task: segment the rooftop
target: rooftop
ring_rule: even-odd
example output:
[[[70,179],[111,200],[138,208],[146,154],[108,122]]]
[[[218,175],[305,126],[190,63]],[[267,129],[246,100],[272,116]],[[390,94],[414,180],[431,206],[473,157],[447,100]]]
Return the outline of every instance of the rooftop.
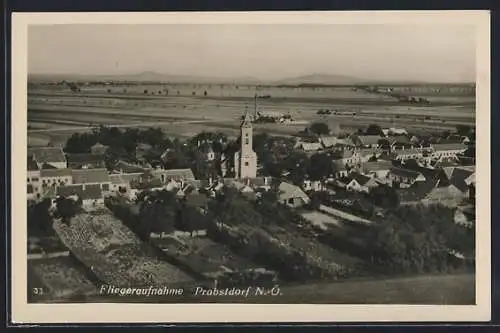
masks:
[[[194,174],[193,173],[191,169],[169,169],[167,170],[153,171],[154,173],[163,174],[167,179],[171,178],[172,179],[178,180],[182,179],[187,180],[195,180]]]
[[[371,180],[371,178],[361,174],[357,172],[354,172],[350,173],[348,177],[347,177],[343,180],[342,181],[346,184],[350,183],[352,180],[356,180],[357,183],[363,186],[364,185],[369,181]]]
[[[27,167],[28,171],[35,171],[39,170],[39,168],[36,162],[32,158],[28,157],[27,162]]]
[[[88,169],[72,170],[73,178],[73,183],[76,184],[103,183],[110,182],[110,178],[108,172],[104,167],[99,169]]]
[[[373,145],[378,144],[378,141],[383,138],[382,137],[377,135],[360,135],[356,137],[361,145]]]
[[[33,157],[33,159],[39,163],[43,163],[45,162],[50,163],[65,162],[66,160],[62,147],[39,147],[35,148],[28,148],[28,155]]]
[[[279,186],[279,199],[282,200],[287,200],[293,198],[300,198],[305,199],[303,200],[307,202],[309,201],[309,197],[297,186],[286,182],[282,182]]]
[[[51,177],[68,177],[72,175],[72,170],[70,169],[60,169],[54,168],[56,169],[43,169],[40,171],[40,175],[42,178]]]
[[[437,144],[432,144],[431,148],[432,147],[434,151],[440,151],[459,150],[466,150],[468,147],[465,145],[461,143],[439,143]]]
[[[67,162],[70,163],[89,163],[104,162],[106,157],[102,154],[82,153],[78,154],[66,154]]]
[[[365,172],[370,172],[386,170],[390,170],[393,166],[391,162],[389,161],[383,160],[379,160],[377,161],[364,163],[362,167]]]
[[[391,173],[395,175],[410,178],[416,178],[423,174],[417,171],[412,170],[403,168],[393,167],[390,170]]]
[[[82,200],[93,199],[97,199],[102,198],[103,195],[99,184],[92,185],[75,185],[59,186],[57,189],[57,195],[59,196],[66,197],[76,195]]]

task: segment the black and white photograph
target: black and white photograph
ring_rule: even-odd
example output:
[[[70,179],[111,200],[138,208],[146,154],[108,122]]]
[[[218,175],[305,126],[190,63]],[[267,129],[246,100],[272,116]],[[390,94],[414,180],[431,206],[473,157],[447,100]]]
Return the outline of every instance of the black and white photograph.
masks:
[[[258,304],[261,317],[295,320],[307,315],[299,306],[316,305],[323,316],[348,306],[395,306],[428,306],[428,312],[413,320],[474,316],[488,319],[490,278],[489,159],[489,35],[481,42],[482,31],[489,33],[489,13],[432,15],[411,13],[361,13],[308,15],[270,15],[217,13],[168,15],[132,14],[97,15],[67,14],[75,18],[54,14],[19,15],[21,39],[13,38],[13,51],[26,53],[12,61],[25,68],[14,73],[13,132],[13,177],[20,183],[13,187],[13,265],[18,302],[43,309],[55,304],[86,306],[86,320],[116,305],[114,318],[129,320],[140,310],[120,312],[119,306],[146,304],[153,306],[177,306],[191,316],[222,304],[231,311]],[[295,317],[271,316],[271,311],[294,309]],[[439,310],[456,307],[448,317],[438,317]],[[374,317],[358,310],[356,316]],[[389,318],[391,310],[377,311]]]

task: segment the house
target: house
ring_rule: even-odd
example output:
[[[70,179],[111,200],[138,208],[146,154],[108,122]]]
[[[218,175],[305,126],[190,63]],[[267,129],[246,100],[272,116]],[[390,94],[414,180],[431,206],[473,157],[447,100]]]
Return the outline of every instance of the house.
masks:
[[[363,164],[361,169],[364,175],[374,178],[378,179],[382,179],[387,177],[390,171],[390,170],[393,166],[391,162],[390,161],[382,160],[377,160],[379,161],[371,162],[367,162]]]
[[[456,159],[458,154],[462,154],[466,151],[468,147],[461,143],[439,143],[437,144],[432,144],[431,146],[432,154],[432,158],[439,159],[447,158]]]
[[[72,169],[40,169],[41,189],[41,196],[46,197],[52,197],[56,194],[55,190],[58,188],[56,187],[72,184]]]
[[[121,193],[127,193],[130,189],[130,184],[135,181],[136,182],[140,181],[141,177],[143,174],[142,172],[140,173],[126,174],[122,173],[118,174],[110,174],[109,177],[111,185],[111,191],[115,192],[117,191]]]
[[[136,164],[134,164],[119,160],[116,164],[114,168],[114,170],[120,173],[137,173],[144,172],[146,169],[143,167]]]
[[[337,141],[335,145],[335,147],[337,147],[345,149],[352,149],[356,147],[356,145],[353,140],[352,138],[348,137],[347,138],[337,139]]]
[[[46,164],[59,169],[63,169],[67,168],[67,164],[66,157],[61,147],[38,147],[34,148],[28,148],[28,156],[34,160],[41,169],[44,164]]]
[[[344,149],[345,150],[337,151],[331,154],[332,156],[333,161],[343,164],[345,166],[352,167],[357,165],[361,163],[361,158],[358,152],[359,151],[356,151]]]
[[[305,179],[303,185],[303,189],[308,192],[309,191],[323,191],[325,188],[324,184],[320,181],[315,181],[307,179]]]
[[[199,148],[199,152],[201,155],[203,160],[206,161],[214,161],[216,158],[216,154],[214,150],[213,149],[212,145],[208,144],[204,144]]]
[[[378,148],[379,146],[379,140],[383,138],[382,137],[377,135],[353,135],[352,139],[354,143],[357,147],[370,148]]]
[[[349,170],[345,163],[342,162],[344,161],[333,161],[332,164],[333,162],[335,172],[334,177],[338,179],[345,177],[349,174]]]
[[[336,146],[338,142],[338,138],[335,136],[321,136],[318,141],[322,146],[324,149],[334,147]]]
[[[398,135],[408,135],[408,133],[406,129],[402,128],[391,128],[387,129],[382,129],[382,133],[383,132],[385,136]]]
[[[340,181],[345,185],[345,189],[349,191],[358,192],[363,192],[367,193],[370,188],[377,187],[378,183],[372,178],[361,174],[357,172],[352,172],[345,178]]]
[[[91,185],[83,184],[77,185],[70,185],[62,186],[58,187],[56,192],[58,197],[66,197],[77,196],[82,202],[82,206],[85,208],[96,208],[104,206],[104,198],[103,193],[99,184],[89,184]]]
[[[171,180],[174,180],[178,182],[183,181],[190,181],[195,180],[195,176],[190,168],[185,168],[187,169],[165,169],[153,170],[152,173],[154,176],[160,178],[162,182],[166,183]]]
[[[300,142],[296,145],[297,147],[297,149],[301,150],[307,153],[311,153],[319,151],[323,149],[323,147],[321,143],[316,142],[310,143],[304,142]]]
[[[395,160],[402,161],[413,159],[417,160],[423,158],[424,154],[423,154],[422,150],[412,148],[410,149],[405,149],[393,152],[396,154]]]
[[[435,187],[423,198],[421,200],[422,203],[439,203],[445,205],[449,207],[457,207],[468,195],[453,185],[450,185],[445,187]]]
[[[79,154],[66,154],[68,168],[72,169],[93,168],[105,168],[105,155],[101,154],[85,153]]]
[[[355,151],[356,155],[358,159],[356,164],[368,162],[369,160],[374,158],[377,159],[382,153],[380,150],[376,150],[372,148],[360,148]]]
[[[103,145],[99,142],[90,147],[92,148],[89,149],[91,150],[91,154],[98,155],[104,155],[106,152],[108,148],[108,146]]]
[[[111,183],[110,176],[105,168],[99,169],[86,169],[72,170],[73,184],[83,185],[87,185],[94,184],[99,186],[103,192],[107,192],[111,191]]]
[[[32,158],[28,158],[27,163],[27,186],[28,184],[27,191],[28,197],[31,199],[39,199],[41,196],[41,172],[36,162]]]
[[[397,135],[389,139],[391,139],[391,149],[394,150],[403,150],[413,148],[413,144],[410,139],[407,136],[403,135]]]
[[[292,208],[298,208],[304,205],[309,203],[310,201],[309,197],[297,186],[286,182],[281,182],[279,186],[279,191],[278,198],[279,202]]]
[[[438,181],[428,177],[425,181],[421,182],[414,182],[410,187],[400,188],[396,189],[396,194],[397,192],[401,204],[403,205],[421,203],[421,199],[422,200],[437,187]]]
[[[464,193],[471,198],[475,196],[475,167],[465,167],[446,167],[439,170],[438,175],[440,182],[440,187],[445,187],[453,185],[455,187],[463,193]]]
[[[427,178],[420,172],[404,168],[392,167],[389,172],[388,177],[392,182],[402,185],[404,185],[400,187],[406,187],[413,184],[417,182],[424,182]]]

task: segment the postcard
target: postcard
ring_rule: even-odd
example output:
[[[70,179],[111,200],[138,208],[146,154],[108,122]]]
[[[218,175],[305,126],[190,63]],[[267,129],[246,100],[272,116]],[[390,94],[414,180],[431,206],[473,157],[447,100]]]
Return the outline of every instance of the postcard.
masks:
[[[438,11],[362,12],[16,13],[12,17],[12,205],[11,209],[12,319],[14,323],[99,323],[406,322],[490,321],[491,312],[490,119],[490,20],[488,11]]]

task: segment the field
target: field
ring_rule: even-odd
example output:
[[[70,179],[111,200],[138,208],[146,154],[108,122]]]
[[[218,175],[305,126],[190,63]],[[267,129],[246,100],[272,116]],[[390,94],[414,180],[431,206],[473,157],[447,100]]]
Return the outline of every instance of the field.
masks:
[[[48,142],[61,143],[75,131],[88,131],[91,125],[103,124],[124,127],[142,127],[159,126],[172,137],[183,137],[190,136],[204,130],[218,130],[230,136],[237,136],[240,116],[246,111],[254,112],[254,95],[263,96],[269,95],[271,98],[258,98],[257,111],[270,112],[278,112],[291,115],[294,121],[286,124],[255,124],[256,132],[264,131],[280,135],[294,135],[312,122],[317,121],[325,122],[331,125],[339,125],[342,130],[348,131],[375,123],[385,127],[406,127],[415,130],[440,130],[453,128],[458,124],[475,124],[475,105],[473,96],[449,95],[436,95],[429,97],[433,104],[429,106],[402,105],[390,97],[372,94],[345,87],[314,88],[233,86],[207,85],[203,86],[189,85],[152,85],[130,84],[126,86],[94,86],[83,87],[81,92],[73,93],[67,88],[59,86],[40,86],[30,87],[28,94],[29,145],[43,145]],[[342,110],[357,110],[356,116],[346,115],[316,115],[319,109]]]

